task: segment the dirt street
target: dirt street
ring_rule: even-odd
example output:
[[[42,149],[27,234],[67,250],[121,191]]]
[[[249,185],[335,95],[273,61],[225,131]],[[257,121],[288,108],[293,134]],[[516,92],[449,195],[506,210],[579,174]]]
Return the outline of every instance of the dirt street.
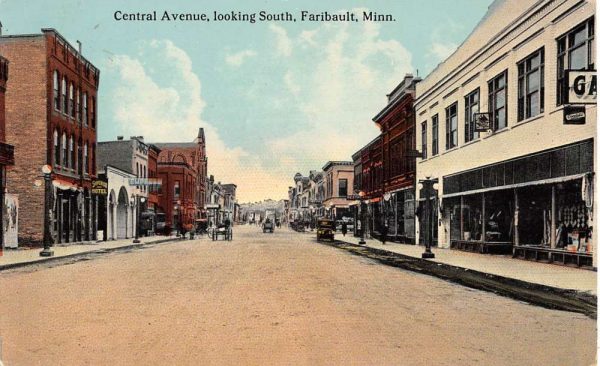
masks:
[[[317,244],[314,237],[281,229],[272,234],[263,234],[258,227],[236,227],[233,242],[200,240],[161,245],[128,253],[115,253],[68,265],[24,269],[0,273],[0,329],[2,360],[6,366],[23,365],[588,365],[595,362],[596,344],[596,321],[582,315],[544,309],[487,293],[466,288],[434,278],[382,265],[328,246]]]

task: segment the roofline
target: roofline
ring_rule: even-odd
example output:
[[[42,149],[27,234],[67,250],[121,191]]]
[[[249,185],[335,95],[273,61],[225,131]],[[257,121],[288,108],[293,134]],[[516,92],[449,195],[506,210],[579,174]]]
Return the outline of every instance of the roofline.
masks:
[[[329,161],[323,166],[322,170],[326,172],[327,168],[334,165],[349,166],[353,165],[353,162],[351,161]]]

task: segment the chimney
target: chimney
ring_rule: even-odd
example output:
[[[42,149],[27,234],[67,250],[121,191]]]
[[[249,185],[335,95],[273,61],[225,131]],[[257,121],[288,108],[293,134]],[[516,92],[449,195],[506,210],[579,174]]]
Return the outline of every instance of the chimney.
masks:
[[[2,28],[3,26],[1,22],[0,23],[0,37],[2,34]]]
[[[123,141],[123,136],[117,136],[117,140],[119,141]]]
[[[82,53],[82,43],[78,40],[76,41],[78,45],[78,52],[80,56]]]

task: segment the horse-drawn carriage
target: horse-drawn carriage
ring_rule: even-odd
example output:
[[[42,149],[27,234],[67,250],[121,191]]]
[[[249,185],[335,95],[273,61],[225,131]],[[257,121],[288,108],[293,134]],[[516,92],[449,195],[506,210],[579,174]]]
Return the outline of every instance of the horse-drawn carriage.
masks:
[[[220,225],[220,226],[211,229],[209,234],[211,237],[213,241],[218,241],[220,236],[222,240],[228,241],[231,241],[233,236],[232,230],[231,226]]]

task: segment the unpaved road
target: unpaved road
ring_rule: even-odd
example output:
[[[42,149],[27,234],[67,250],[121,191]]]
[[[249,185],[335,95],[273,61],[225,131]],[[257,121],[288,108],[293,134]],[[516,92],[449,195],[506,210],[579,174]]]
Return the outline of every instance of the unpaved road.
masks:
[[[596,321],[582,315],[540,308],[484,292],[469,289],[434,278],[382,265],[315,242],[312,236],[282,230],[265,235],[255,227],[236,227],[234,242],[200,240],[163,245],[127,253],[115,253],[76,263],[48,268],[23,269],[0,273],[0,336],[2,340],[2,359],[6,366],[21,365],[511,365],[588,365],[596,361]]]

